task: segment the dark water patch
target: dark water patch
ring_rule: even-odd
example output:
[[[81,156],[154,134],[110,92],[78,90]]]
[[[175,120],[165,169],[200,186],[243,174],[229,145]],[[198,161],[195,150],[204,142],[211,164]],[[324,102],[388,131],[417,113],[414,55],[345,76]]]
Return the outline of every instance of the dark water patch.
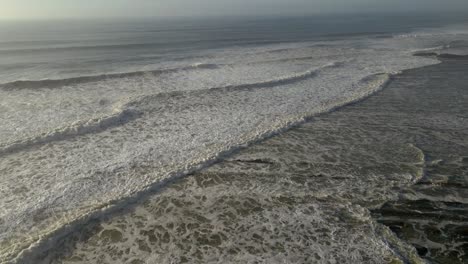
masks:
[[[442,54],[438,57],[444,60],[443,64],[408,71],[399,81],[392,84],[384,93],[392,94],[406,105],[397,109],[399,115],[405,116],[405,120],[393,120],[393,124],[411,123],[412,129],[399,125],[402,129],[401,135],[404,139],[413,141],[426,153],[425,170],[424,178],[415,185],[404,190],[403,194],[399,200],[387,203],[378,210],[374,211],[374,216],[382,223],[388,226],[401,238],[414,245],[421,256],[435,263],[468,263],[468,238],[466,234],[468,227],[468,175],[466,166],[463,162],[464,158],[468,152],[468,142],[464,139],[468,137],[468,125],[466,121],[468,109],[466,84],[468,80],[468,56],[463,56]],[[461,118],[458,123],[449,124],[455,115]],[[409,112],[417,109],[418,113]]]
[[[273,164],[275,163],[270,161],[259,159],[254,159],[252,160],[235,160],[238,162],[250,163],[265,164]]]
[[[434,52],[417,52],[412,55],[416,56],[425,57],[437,56],[438,54]]]
[[[468,60],[468,55],[464,55],[448,54],[444,53],[437,56],[440,58],[445,59],[453,59]]]

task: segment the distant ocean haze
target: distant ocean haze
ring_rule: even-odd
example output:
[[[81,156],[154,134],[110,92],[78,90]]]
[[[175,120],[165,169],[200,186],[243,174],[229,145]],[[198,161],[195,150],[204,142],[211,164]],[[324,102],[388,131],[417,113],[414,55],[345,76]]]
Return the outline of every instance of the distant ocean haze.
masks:
[[[295,17],[275,19],[271,18],[254,18],[163,20],[132,20],[68,21],[0,22],[0,83],[18,80],[58,79],[89,75],[97,75],[105,73],[126,72],[158,68],[174,60],[181,60],[196,56],[202,56],[204,52],[231,47],[253,47],[267,44],[282,43],[290,43],[313,40],[340,39],[354,36],[367,35],[385,36],[412,31],[416,28],[432,27],[462,21],[464,17],[404,16],[379,15],[369,16],[338,15],[333,16]]]

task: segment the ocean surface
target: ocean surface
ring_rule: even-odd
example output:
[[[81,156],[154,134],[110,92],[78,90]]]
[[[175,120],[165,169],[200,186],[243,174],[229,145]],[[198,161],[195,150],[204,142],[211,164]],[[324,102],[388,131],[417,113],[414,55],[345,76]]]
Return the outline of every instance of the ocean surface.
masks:
[[[166,188],[176,179],[212,164],[221,157],[296,125],[313,116],[362,99],[383,88],[394,75],[406,70],[441,63],[435,56],[412,56],[416,53],[462,53],[468,42],[468,22],[464,16],[361,15],[357,16],[326,16],[272,19],[264,18],[184,20],[68,21],[0,22],[0,209],[0,262],[33,263],[45,251],[56,246],[58,241],[92,219],[103,217],[138,201],[148,193]],[[324,223],[335,208],[322,203],[314,221]],[[415,167],[421,162],[417,149],[404,145],[412,151],[411,162]],[[286,212],[273,214],[270,219],[287,218]],[[408,182],[417,177],[416,169],[410,169]],[[382,247],[365,247],[378,255]],[[343,255],[341,259],[353,260],[352,255]],[[159,259],[163,263],[171,263],[171,259]]]
[[[172,183],[162,190],[155,192],[134,204],[87,224],[62,240],[42,258],[44,263],[331,263],[433,263],[463,264],[468,261],[467,233],[468,223],[468,170],[467,166],[468,148],[468,92],[467,87],[468,57],[455,57],[448,59],[439,57],[444,63],[405,71],[392,79],[384,89],[363,100],[314,117],[310,121],[223,158],[220,162]]]

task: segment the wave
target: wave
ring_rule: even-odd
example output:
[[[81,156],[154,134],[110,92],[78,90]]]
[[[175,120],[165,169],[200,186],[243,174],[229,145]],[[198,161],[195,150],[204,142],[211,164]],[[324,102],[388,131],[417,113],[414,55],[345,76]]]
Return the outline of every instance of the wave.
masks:
[[[251,65],[268,63],[279,62],[287,62],[302,61],[306,61],[310,60],[317,59],[317,57],[311,56],[307,57],[299,57],[289,58],[279,59],[267,60],[255,62],[248,63]]]
[[[130,101],[126,105],[127,107],[136,108],[150,102],[154,104],[157,101],[164,101],[170,98],[180,96],[189,96],[198,97],[205,93],[220,92],[222,93],[240,91],[247,91],[259,89],[272,88],[292,84],[316,77],[321,71],[332,68],[336,68],[344,65],[344,62],[334,62],[315,68],[314,68],[304,72],[259,82],[243,84],[222,86],[196,90],[181,90],[143,95]]]
[[[141,113],[133,109],[116,109],[114,113],[110,115],[91,119],[78,121],[68,126],[56,129],[47,133],[44,133],[38,136],[7,143],[0,145],[0,156],[13,153],[32,147],[56,141],[65,140],[77,136],[92,133],[97,133],[105,130],[109,128],[119,126],[129,122],[141,116]]]
[[[467,59],[468,57],[468,55],[455,54],[445,53],[440,53],[442,54],[438,54],[438,57],[442,59]]]
[[[0,89],[7,90],[24,89],[49,88],[57,88],[76,84],[85,83],[96,82],[111,79],[118,79],[134,77],[142,77],[148,75],[158,75],[166,73],[170,73],[182,71],[186,71],[200,69],[216,69],[221,65],[213,64],[199,63],[195,63],[195,64],[183,67],[176,68],[172,68],[149,71],[140,71],[124,73],[117,73],[88,76],[72,77],[74,78],[56,79],[32,80],[20,80],[2,84],[0,84]]]
[[[29,42],[26,43],[38,44],[42,44],[45,46],[39,47],[27,47],[23,48],[19,47],[6,49],[1,49],[0,54],[4,53],[11,54],[22,54],[30,52],[40,52],[63,51],[63,52],[70,51],[95,50],[121,49],[142,48],[148,48],[167,47],[167,43],[156,43],[152,42],[134,43],[109,44],[87,45],[66,45],[70,42],[63,42],[62,45],[56,45],[61,43],[54,42],[55,46],[53,45],[44,45],[47,43]],[[193,41],[187,42],[177,42],[171,43],[174,47],[183,44],[187,45],[191,44],[195,45],[201,41]],[[12,45],[10,43],[6,42],[8,44]]]
[[[212,69],[217,69],[227,64],[195,63],[191,65],[182,67],[162,69],[150,71],[140,71],[121,73],[115,73],[98,75],[84,76],[60,79],[27,80],[21,80],[0,84],[0,89],[8,91],[19,89],[36,89],[43,88],[50,89],[79,84],[96,82],[113,79],[119,79],[137,77],[143,77],[149,75],[157,76],[162,74],[173,73],[181,71],[187,71],[201,69],[211,70]],[[292,58],[273,60],[262,61],[251,63],[249,64],[259,64],[275,62],[300,61],[313,59],[313,57],[298,57],[296,58]],[[340,66],[340,62],[336,62],[326,65],[326,67]],[[285,80],[290,78],[294,79],[299,78],[301,74],[298,75],[284,78]],[[265,82],[265,86],[273,82],[278,82],[278,80],[274,81],[269,81]],[[304,73],[304,75],[309,75],[312,73]]]
[[[227,146],[218,152],[205,158],[197,163],[189,164],[181,171],[174,171],[170,173],[164,178],[159,181],[151,183],[141,188],[128,196],[120,198],[101,205],[85,214],[73,219],[68,219],[67,223],[43,235],[34,242],[27,248],[22,250],[16,254],[13,261],[17,263],[28,263],[34,260],[39,256],[56,246],[65,237],[81,228],[85,224],[95,220],[112,214],[123,208],[142,200],[142,199],[159,191],[176,180],[191,174],[207,167],[217,162],[221,159],[228,156],[238,150],[252,145],[308,121],[313,117],[320,114],[333,111],[345,105],[360,101],[386,86],[386,84],[390,81],[392,74],[375,74],[362,79],[359,83],[360,89],[355,93],[344,99],[330,100],[323,104],[305,113],[292,117],[269,129],[245,138],[245,142],[238,142],[232,145]],[[244,88],[262,86],[267,83],[274,84],[288,82],[305,78],[307,76],[311,76],[311,72],[287,78],[282,78],[259,84],[243,85]],[[128,107],[134,104],[139,104],[143,102],[137,100],[132,103],[124,104]],[[327,67],[332,67],[337,65],[333,64]],[[148,96],[143,97],[148,99]]]
[[[415,32],[413,33],[401,34],[393,35],[393,38],[398,39],[418,38],[431,37],[438,37],[442,35],[451,35],[447,33],[428,32]]]
[[[317,75],[319,71],[324,69],[338,67],[344,63],[340,62],[334,62],[305,72],[260,82],[237,85],[232,85],[220,87],[216,87],[192,91],[176,91],[145,95],[130,99],[124,104],[122,103],[114,108],[114,113],[110,115],[91,119],[78,121],[74,123],[37,136],[6,143],[0,145],[0,156],[6,155],[32,147],[56,141],[66,140],[76,136],[104,131],[109,128],[123,125],[139,117],[144,113],[137,110],[145,100],[164,100],[170,97],[181,95],[189,95],[198,96],[202,93],[208,92],[219,91],[227,92],[232,91],[247,90],[263,88],[270,88],[283,85],[291,84],[311,78]],[[199,63],[192,66],[206,68],[217,67],[216,65]]]
[[[315,77],[320,71],[329,68],[334,68],[343,65],[343,62],[333,62],[320,67],[315,68],[305,72],[260,82],[236,85],[223,86],[191,91],[175,91],[144,95],[126,100],[126,103],[122,103],[114,108],[114,113],[110,115],[95,118],[88,120],[82,120],[74,123],[37,136],[6,143],[0,145],[0,156],[9,154],[36,146],[52,142],[66,140],[76,136],[93,133],[101,132],[109,128],[123,125],[140,117],[143,113],[137,109],[146,101],[163,100],[180,95],[189,96],[200,96],[201,93],[220,91],[225,92],[256,89],[267,88],[291,84]],[[215,64],[195,64],[191,67],[200,67],[204,68],[217,67]]]
[[[434,56],[438,55],[441,51],[448,49],[451,47],[448,43],[447,45],[444,45],[426,48],[420,49],[412,50],[413,55],[416,56]]]
[[[346,62],[331,62],[331,63],[309,70],[305,72],[278,78],[261,82],[247,84],[235,85],[226,86],[221,88],[216,88],[218,89],[233,90],[237,90],[257,88],[272,87],[290,84],[305,80],[316,76],[320,71],[331,68],[336,68],[342,66]]]

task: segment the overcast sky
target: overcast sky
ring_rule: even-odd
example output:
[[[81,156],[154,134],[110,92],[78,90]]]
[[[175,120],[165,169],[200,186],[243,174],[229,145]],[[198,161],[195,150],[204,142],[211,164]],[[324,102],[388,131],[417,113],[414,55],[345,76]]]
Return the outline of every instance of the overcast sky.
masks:
[[[320,13],[367,12],[377,12],[428,11],[438,11],[442,12],[453,11],[468,11],[468,0],[0,0],[0,19],[26,19],[49,18],[73,18],[106,17],[160,17],[187,16],[264,15],[300,15]]]

